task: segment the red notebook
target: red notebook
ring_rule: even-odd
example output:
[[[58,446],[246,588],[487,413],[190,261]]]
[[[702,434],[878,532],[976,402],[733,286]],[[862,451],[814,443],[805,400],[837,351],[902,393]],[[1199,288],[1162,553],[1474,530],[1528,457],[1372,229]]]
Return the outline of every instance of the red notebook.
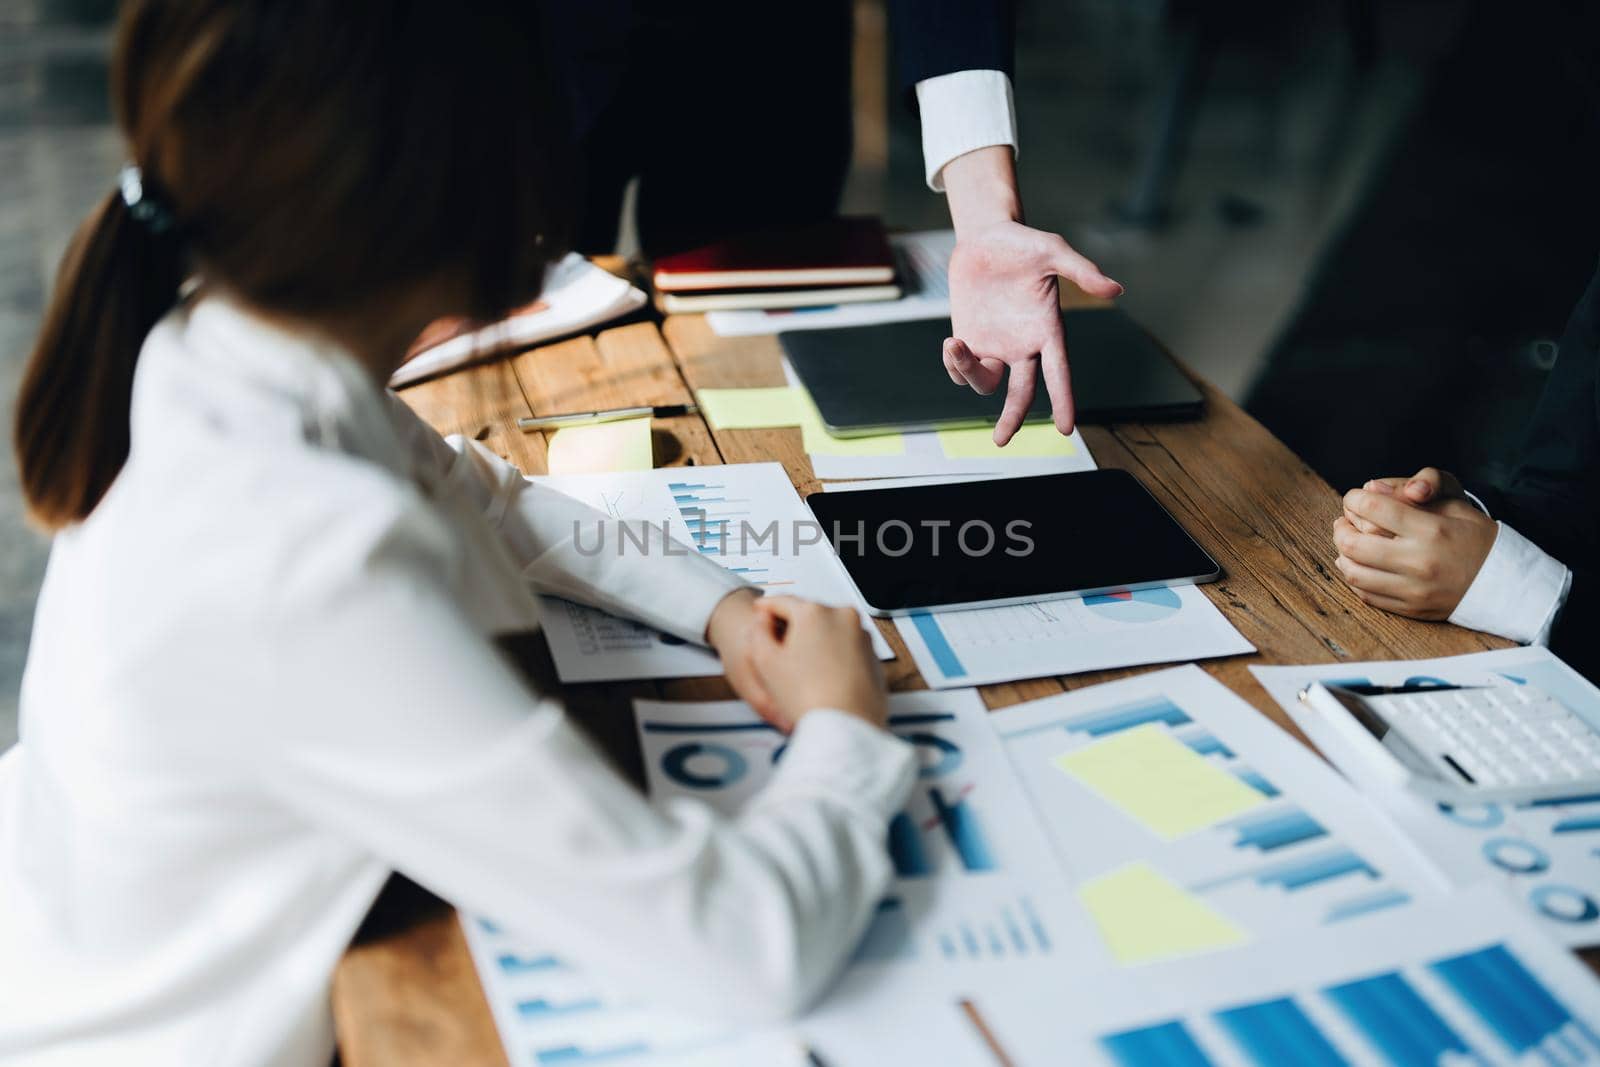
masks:
[[[758,288],[782,288],[882,284],[894,280],[894,257],[881,221],[875,218],[841,218],[822,223],[753,233],[659,259],[655,264],[654,285],[661,292]]]

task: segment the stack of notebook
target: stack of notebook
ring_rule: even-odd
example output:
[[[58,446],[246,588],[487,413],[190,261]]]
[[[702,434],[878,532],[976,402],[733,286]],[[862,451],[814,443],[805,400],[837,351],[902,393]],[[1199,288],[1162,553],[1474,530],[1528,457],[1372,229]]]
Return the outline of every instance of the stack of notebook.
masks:
[[[738,309],[771,309],[818,306],[897,299],[903,294],[896,280],[895,259],[881,221],[874,218],[842,218],[819,224],[758,232],[658,259],[653,280],[659,308],[666,314]]]

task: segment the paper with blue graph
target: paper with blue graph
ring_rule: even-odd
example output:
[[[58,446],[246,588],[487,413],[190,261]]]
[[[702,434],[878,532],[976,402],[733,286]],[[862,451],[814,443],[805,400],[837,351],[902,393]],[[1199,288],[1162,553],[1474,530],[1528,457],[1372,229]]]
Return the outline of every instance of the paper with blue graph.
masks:
[[[889,825],[888,848],[898,876],[859,946],[854,962],[869,967],[956,968],[1069,953],[1079,965],[1102,956],[1082,919],[1067,905],[1070,890],[987,722],[988,714],[974,690],[891,694],[890,728],[915,746],[923,765],[909,805]],[[729,814],[735,812],[769,781],[786,740],[741,702],[691,703],[636,701],[635,708],[651,798],[693,797]]]
[[[1488,886],[1431,901],[1428,907],[1377,913],[1361,923],[1314,928],[1226,954],[1104,976],[1069,975],[1020,987],[1007,997],[979,1000],[978,1006],[1014,1063],[1132,1067],[1342,1067],[1349,1064],[1444,1067],[1524,1064],[1545,1067],[1600,1064],[1600,987],[1587,969],[1548,940],[1509,900]]]
[[[924,679],[933,688],[975,685],[1155,663],[1176,662],[1253,652],[1255,647],[1238,632],[1199,588],[1191,586],[1153,589],[967,611],[931,611],[896,618],[895,623]]]
[[[1600,794],[1520,805],[1489,803],[1451,808],[1419,797],[1328,745],[1326,754],[1458,885],[1488,878],[1499,882],[1527,905],[1552,936],[1573,947],[1600,945]],[[1530,684],[1540,688],[1593,725],[1600,726],[1600,691],[1543,647],[1523,647],[1429,660],[1251,668],[1262,685],[1298,722],[1305,715],[1296,695],[1309,681],[1369,682],[1380,685],[1438,681],[1453,684]]]
[[[1079,690],[999,711],[990,718],[1088,912],[1111,950],[1125,963],[1145,963],[1343,921],[1397,906],[1443,889],[1443,879],[1352,789],[1316,756],[1200,669],[1191,665]],[[1147,916],[1126,904],[1130,893],[1097,893],[1100,879],[1127,876],[1146,864],[1159,880],[1143,875],[1131,886],[1163,914]],[[1150,942],[1146,922],[1173,929],[1169,950]]]
[[[783,1067],[805,1067],[805,1051],[791,1035],[779,1031],[747,1032],[652,1007],[601,982],[568,960],[543,948],[537,942],[508,933],[487,920],[463,915],[460,922],[511,1067],[579,1067],[597,1063],[659,1067],[745,1067],[757,1063]]]
[[[769,592],[800,596],[830,604],[860,606],[859,599],[780,463],[759,463],[580,475],[546,476],[532,479],[593,506],[618,526],[608,550],[623,553],[663,553],[662,531]],[[560,679],[565,683],[721,675],[724,669],[714,654],[632,621],[562,599],[541,596],[542,621]],[[892,651],[875,626],[863,615],[879,658],[892,659]],[[600,545],[600,531],[580,530],[579,545]]]

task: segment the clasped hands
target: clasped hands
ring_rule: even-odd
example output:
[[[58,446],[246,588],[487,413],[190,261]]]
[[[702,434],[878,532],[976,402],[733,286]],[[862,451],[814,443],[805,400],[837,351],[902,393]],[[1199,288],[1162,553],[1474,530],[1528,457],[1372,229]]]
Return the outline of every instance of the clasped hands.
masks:
[[[1498,534],[1497,523],[1471,502],[1454,475],[1429,467],[1411,477],[1374,479],[1344,495],[1342,515],[1333,524],[1333,540],[1338,552],[1336,565],[1343,579],[1365,603],[1401,615],[1424,620],[1445,620],[1454,612],[1489,555]]]

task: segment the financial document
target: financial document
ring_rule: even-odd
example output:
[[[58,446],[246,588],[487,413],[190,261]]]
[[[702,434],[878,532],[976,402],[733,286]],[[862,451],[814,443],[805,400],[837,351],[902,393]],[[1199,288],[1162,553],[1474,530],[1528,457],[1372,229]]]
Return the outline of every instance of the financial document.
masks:
[[[1600,945],[1600,794],[1524,804],[1485,803],[1454,806],[1427,801],[1388,779],[1376,768],[1345,760],[1339,768],[1459,885],[1492,879],[1523,902],[1550,934],[1571,947]],[[1425,660],[1250,668],[1265,689],[1308,732],[1316,728],[1297,699],[1299,690],[1312,681],[1395,685],[1433,681],[1449,684],[1532,684],[1592,723],[1600,723],[1600,691],[1543,647],[1536,646]]]
[[[924,679],[933,688],[985,684],[1155,663],[1184,661],[1254,652],[1254,648],[1197,587],[1179,586],[973,610],[919,612],[894,621]]]
[[[598,1063],[660,1067],[746,1067],[757,1063],[783,1067],[808,1067],[805,1051],[790,1034],[777,1030],[751,1032],[651,1006],[614,987],[534,939],[506,932],[486,918],[462,915],[461,924],[510,1067],[578,1067]]]
[[[897,877],[857,950],[854,963],[866,968],[948,973],[969,981],[973,967],[1067,953],[1080,962],[1101,957],[1084,921],[1067,904],[1068,892],[1062,873],[992,730],[982,701],[973,690],[891,694],[889,728],[915,746],[922,766],[910,803],[891,823],[887,844]],[[636,719],[651,798],[692,797],[733,815],[770,780],[787,739],[739,701],[696,703],[635,701]]]
[[[1027,983],[1005,998],[976,999],[1000,1046],[1019,1065],[1073,1064],[1112,1067],[1340,1067],[1344,1065],[1594,1065],[1600,1062],[1600,988],[1587,968],[1559,949],[1495,889],[1480,887],[1441,898],[1426,908],[1384,913],[1355,924],[1316,928],[1232,953],[1111,975],[1064,974]]]
[[[1439,892],[1447,882],[1353,789],[1313,753],[1200,669],[1191,665],[1083,689],[998,711],[990,717],[1075,887],[1080,902],[1115,958],[1129,966],[1237,946],[1291,931],[1338,924]]]
[[[647,543],[660,552],[662,528],[679,541],[769,592],[803,597],[838,606],[860,606],[858,597],[813,517],[797,495],[781,463],[657,469],[620,473],[538,477],[533,480],[597,508],[607,519],[629,524],[642,540],[614,539],[617,552],[644,551],[645,523],[655,532]],[[560,680],[567,683],[632,679],[690,677],[723,674],[715,654],[635,622],[562,599],[541,596],[542,620]],[[880,659],[892,658],[892,651],[871,620],[862,614]]]

